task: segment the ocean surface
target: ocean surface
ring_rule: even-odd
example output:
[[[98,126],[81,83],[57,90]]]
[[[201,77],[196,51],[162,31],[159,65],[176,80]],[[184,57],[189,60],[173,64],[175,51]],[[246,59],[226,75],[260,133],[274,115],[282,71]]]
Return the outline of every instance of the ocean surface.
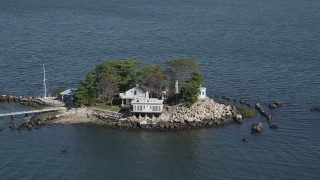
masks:
[[[243,99],[252,105],[258,102],[273,116],[273,121],[281,127],[277,130],[269,129],[266,120],[260,116],[247,120],[241,125],[233,125],[221,127],[169,133],[157,132],[140,132],[124,131],[101,128],[89,128],[69,126],[53,126],[21,131],[15,131],[8,128],[11,122],[10,118],[0,118],[0,179],[207,179],[320,179],[320,113],[310,111],[311,108],[320,106],[320,0],[134,0],[0,0],[0,91],[6,94],[33,96],[43,96],[42,79],[42,64],[45,64],[50,91],[59,88],[74,88],[85,76],[86,72],[105,60],[118,60],[128,58],[140,60],[144,64],[155,64],[162,65],[165,60],[184,58],[191,58],[197,61],[205,78],[205,84],[209,96],[224,95],[234,99]],[[252,122],[263,122],[264,129],[261,135],[251,135],[250,130]],[[0,112],[7,112],[26,109],[26,107],[1,104]],[[273,110],[268,109],[267,104],[276,100],[284,101],[283,107]],[[77,151],[78,147],[87,147],[87,152]],[[25,117],[16,117],[14,121],[23,121]],[[64,148],[69,148],[72,152],[62,153]],[[241,142],[244,137],[248,137],[248,142]]]

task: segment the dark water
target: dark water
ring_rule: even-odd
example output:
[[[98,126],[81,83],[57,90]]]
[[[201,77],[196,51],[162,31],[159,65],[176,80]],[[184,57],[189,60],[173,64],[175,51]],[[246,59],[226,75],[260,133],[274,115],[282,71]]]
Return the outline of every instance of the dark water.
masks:
[[[160,64],[167,59],[186,58],[193,58],[197,60],[205,77],[209,95],[226,95],[232,98],[247,100],[251,104],[259,102],[265,106],[270,102],[276,100],[284,100],[284,106],[276,110],[270,110],[274,120],[281,128],[276,131],[269,129],[267,123],[261,117],[246,121],[242,126],[234,125],[225,127],[173,133],[157,133],[118,131],[107,129],[58,126],[41,128],[37,130],[19,132],[8,129],[6,125],[10,120],[2,119],[1,125],[4,130],[0,131],[0,179],[171,179],[320,179],[320,142],[319,138],[320,114],[308,110],[319,105],[320,83],[320,35],[319,30],[320,4],[319,0],[222,0],[172,1],[148,0],[90,0],[86,1],[74,0],[28,0],[0,0],[0,91],[10,94],[42,96],[42,64],[46,65],[50,89],[74,87],[84,76],[85,72],[94,69],[96,64],[109,59],[115,60],[129,58],[141,60],[143,64]],[[264,123],[264,132],[257,136],[250,135],[250,125],[255,121]],[[61,152],[67,146],[75,151],[66,154]],[[82,146],[89,150],[84,153],[75,149]],[[246,144],[240,140],[245,137],[250,138]],[[22,107],[13,107],[2,111],[15,110]]]

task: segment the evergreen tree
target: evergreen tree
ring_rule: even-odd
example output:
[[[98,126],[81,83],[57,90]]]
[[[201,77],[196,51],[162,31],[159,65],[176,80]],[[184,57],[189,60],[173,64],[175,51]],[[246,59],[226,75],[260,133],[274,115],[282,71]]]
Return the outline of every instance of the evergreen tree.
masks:
[[[87,104],[87,95],[85,85],[85,83],[81,82],[80,83],[78,89],[75,93],[74,96],[74,103],[77,105],[82,105]]]
[[[182,87],[180,95],[183,103],[186,107],[190,107],[196,102],[197,102],[200,92],[199,88],[203,83],[203,78],[199,72],[197,71],[196,71],[192,73],[191,77]]]
[[[96,82],[100,82],[101,79],[105,76],[111,76],[116,78],[119,86],[119,92],[123,92],[129,89],[133,86],[139,81],[138,70],[139,72],[139,65],[140,63],[138,61],[129,59],[125,59],[118,62],[114,61],[106,61],[98,65],[96,68],[97,77]]]
[[[129,89],[137,83],[139,78],[138,73],[139,69],[139,65],[140,63],[138,61],[130,59],[127,59],[120,61],[117,66],[117,70],[119,89],[122,93],[123,92]]]
[[[91,72],[88,72],[87,75],[85,83],[86,88],[87,92],[87,97],[88,105],[90,105],[95,101],[96,95],[96,90],[95,77],[95,73]]]
[[[86,105],[90,105],[95,101],[96,95],[95,75],[95,73],[91,72],[90,72],[88,72],[86,76],[86,78],[85,82],[80,82],[78,90],[75,94],[74,97],[74,103],[78,105],[82,105],[82,104]]]

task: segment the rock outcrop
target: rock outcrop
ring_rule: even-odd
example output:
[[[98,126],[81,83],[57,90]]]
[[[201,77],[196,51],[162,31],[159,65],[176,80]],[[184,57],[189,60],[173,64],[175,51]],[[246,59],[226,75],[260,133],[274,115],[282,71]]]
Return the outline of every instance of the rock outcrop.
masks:
[[[266,118],[267,118],[268,123],[272,123],[272,116],[265,111],[259,103],[256,103],[255,107],[258,112],[263,116]]]

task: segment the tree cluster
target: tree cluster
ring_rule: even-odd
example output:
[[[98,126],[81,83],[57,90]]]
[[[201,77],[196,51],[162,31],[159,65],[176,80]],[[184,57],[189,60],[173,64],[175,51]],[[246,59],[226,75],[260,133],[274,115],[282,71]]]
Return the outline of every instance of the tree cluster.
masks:
[[[191,105],[196,101],[199,94],[199,88],[203,83],[203,79],[199,71],[199,67],[194,60],[186,59],[170,60],[165,62],[166,69],[162,70],[160,66],[154,65],[150,65],[142,67],[138,61],[129,59],[124,60],[116,61],[106,61],[97,65],[94,72],[88,72],[85,81],[79,84],[78,90],[75,94],[74,99],[75,103],[79,105],[81,104],[90,105],[99,97],[102,97],[112,105],[113,100],[119,92],[124,92],[137,84],[141,85],[145,90],[149,91],[150,96],[160,98],[162,91],[169,87],[169,94],[174,95],[174,85],[177,79],[179,82],[179,89],[181,93],[177,97],[178,102],[182,101],[187,106]]]

